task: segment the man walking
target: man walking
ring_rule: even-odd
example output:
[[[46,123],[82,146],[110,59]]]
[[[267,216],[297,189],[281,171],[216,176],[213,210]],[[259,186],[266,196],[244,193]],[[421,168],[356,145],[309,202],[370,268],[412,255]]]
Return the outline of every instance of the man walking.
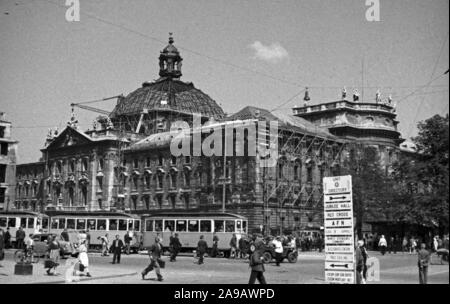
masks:
[[[272,242],[275,247],[275,252],[276,266],[280,266],[280,262],[282,261],[283,247],[281,240],[281,239],[278,235]]]
[[[22,226],[20,226],[18,230],[16,232],[16,239],[17,249],[24,249],[24,240],[26,236],[25,237],[25,232],[22,228]]]
[[[208,247],[203,235],[201,235],[197,246],[197,250],[199,258],[198,264],[200,265],[204,263],[204,255],[206,252]]]
[[[170,260],[171,262],[175,262],[176,260],[176,258],[182,246],[178,237],[178,235],[176,232],[173,237],[172,235],[170,238],[170,243],[169,245],[171,249],[171,253]]]
[[[124,246],[123,242],[124,241],[120,240],[119,235],[116,235],[116,239],[113,242],[111,248],[113,252],[113,260],[112,264],[115,264],[117,260],[117,264],[120,264],[121,253]]]
[[[141,276],[142,274],[142,279],[145,280],[145,277],[148,273],[154,269],[157,275],[157,280],[159,281],[163,281],[163,278],[160,271],[160,265],[159,263],[162,251],[162,246],[161,246],[159,237],[155,237],[155,242],[151,247],[148,252],[150,259],[150,264],[142,271]]]
[[[237,252],[237,238],[235,234],[233,233],[232,237],[229,244],[230,246],[230,258],[236,258]]]
[[[8,226],[5,234],[4,239],[5,245],[4,243],[5,249],[9,249],[10,247],[11,235],[9,231],[9,227]]]
[[[219,238],[214,231],[213,236],[213,244],[212,248],[211,257],[216,257],[218,254],[218,246]]]
[[[109,256],[109,244],[108,235],[106,232],[105,236],[99,237],[100,240],[101,238],[102,246],[102,256]]]
[[[384,236],[385,235],[382,235],[379,241],[378,245],[380,249],[382,255],[384,256],[386,252],[387,244],[387,242]]]
[[[130,231],[127,231],[125,235],[124,234],[124,238],[126,249],[126,254],[129,255],[130,253],[131,242],[132,238],[130,236]]]
[[[426,245],[422,242],[421,247],[421,248],[418,253],[418,258],[419,276],[419,280],[420,284],[427,284],[428,268],[430,260],[430,255],[429,251],[426,250]]]
[[[250,260],[251,273],[249,281],[249,284],[255,284],[255,283],[257,279],[260,284],[267,284],[264,275],[265,268],[264,267],[264,262],[263,264],[264,259],[262,255],[261,254],[261,243],[255,245],[251,245],[250,249],[251,253]]]

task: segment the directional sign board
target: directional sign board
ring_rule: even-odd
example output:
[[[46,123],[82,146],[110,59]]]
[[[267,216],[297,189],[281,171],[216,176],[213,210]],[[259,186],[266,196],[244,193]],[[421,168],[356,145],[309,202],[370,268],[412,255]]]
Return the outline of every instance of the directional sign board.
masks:
[[[325,281],[329,283],[340,284],[352,284],[355,282],[354,265],[354,226],[351,176],[337,176],[335,177],[327,177],[323,178],[324,199],[324,217],[325,239],[325,251],[326,255],[325,262]]]

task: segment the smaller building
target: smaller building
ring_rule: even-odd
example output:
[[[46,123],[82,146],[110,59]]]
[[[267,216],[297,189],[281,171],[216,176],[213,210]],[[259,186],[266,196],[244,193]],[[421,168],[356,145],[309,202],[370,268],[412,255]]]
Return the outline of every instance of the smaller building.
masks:
[[[10,202],[14,202],[15,198],[14,196],[15,192],[16,157],[17,143],[19,143],[11,138],[11,123],[7,121],[4,113],[0,111],[0,210],[5,210],[9,209]]]

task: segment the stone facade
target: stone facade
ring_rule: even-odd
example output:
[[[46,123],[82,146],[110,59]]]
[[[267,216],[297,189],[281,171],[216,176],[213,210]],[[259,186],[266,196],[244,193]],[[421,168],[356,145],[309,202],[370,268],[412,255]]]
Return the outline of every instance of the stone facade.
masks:
[[[5,114],[0,111],[0,210],[8,210],[11,206],[15,199],[15,186],[16,164],[16,154],[18,142],[12,139],[11,132],[11,123],[5,120]]]

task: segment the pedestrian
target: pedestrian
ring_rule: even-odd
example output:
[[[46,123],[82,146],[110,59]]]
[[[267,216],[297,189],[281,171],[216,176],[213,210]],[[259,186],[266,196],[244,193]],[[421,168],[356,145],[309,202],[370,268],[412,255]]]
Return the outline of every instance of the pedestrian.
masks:
[[[211,257],[216,257],[219,253],[218,246],[219,238],[214,231],[213,236],[213,244],[212,248]]]
[[[105,236],[102,236],[98,238],[101,240],[102,246],[102,256],[109,256],[109,244],[108,235],[106,232]]]
[[[403,239],[402,244],[402,253],[408,252],[407,251],[408,241],[406,235]]]
[[[275,249],[274,248],[275,254],[276,266],[280,266],[281,260],[282,262],[283,246],[281,240],[281,239],[279,236],[273,239],[272,243],[274,245]]]
[[[414,237],[411,237],[410,240],[410,255],[413,254],[416,249],[417,245],[417,243]]]
[[[25,236],[26,238],[25,232],[22,227],[21,225],[18,230],[16,232],[16,243],[17,249],[24,249],[24,242]]]
[[[56,235],[54,235],[49,237],[48,249],[49,253],[49,260],[47,260],[45,264],[45,268],[47,268],[47,271],[46,271],[48,275],[54,275],[56,271],[57,266],[59,265],[60,249],[60,245],[56,238]],[[52,274],[51,271],[53,268],[54,272]]]
[[[422,242],[421,247],[421,248],[418,252],[418,260],[419,276],[419,280],[420,284],[427,284],[428,268],[430,260],[430,253],[426,248],[426,244]]]
[[[238,242],[239,254],[239,258],[245,258],[247,250],[246,247],[246,240],[244,236],[241,236],[241,237]]]
[[[261,241],[260,243],[251,245],[250,248],[251,253],[250,257],[250,261],[249,264],[251,268],[251,274],[249,280],[249,284],[255,284],[255,283],[257,279],[260,284],[267,284],[264,275],[265,270],[264,265],[264,258],[261,251],[262,245]]]
[[[145,276],[151,271],[152,271],[154,268],[157,275],[157,280],[159,281],[163,281],[163,278],[161,274],[160,267],[162,248],[159,237],[155,237],[155,242],[151,247],[148,252],[150,258],[150,262],[148,266],[142,271],[141,276],[142,274],[142,279],[145,280]]]
[[[378,243],[378,245],[380,249],[380,251],[383,256],[385,255],[387,246],[387,242],[384,236],[385,235],[381,235],[381,237]]]
[[[171,249],[171,253],[170,260],[171,262],[175,262],[176,260],[176,258],[182,246],[180,241],[178,237],[178,233],[175,233],[173,237],[171,236],[169,245]]]
[[[361,245],[360,248],[363,259],[363,265],[362,280],[362,284],[366,284],[367,280],[367,272],[368,268],[367,265],[367,261],[369,256],[367,250],[366,245],[363,241],[362,246]]]
[[[69,235],[67,229],[64,229],[61,233],[61,237],[64,241],[69,242]]]
[[[388,245],[389,254],[390,254],[394,251],[395,254],[395,248],[394,250],[395,245],[395,241],[396,241],[393,235],[392,237],[391,235],[390,240],[390,241]]]
[[[204,255],[207,251],[208,248],[207,243],[204,239],[204,237],[205,236],[201,235],[199,241],[197,245],[197,251],[199,258],[198,265],[204,264]]]
[[[4,237],[4,245],[5,249],[9,249],[11,246],[10,241],[11,243],[11,235],[9,229],[11,228],[7,227]]]
[[[362,240],[359,240],[357,245],[355,249],[355,255],[356,275],[356,284],[362,284],[363,273],[364,269],[364,260],[362,252],[361,247],[363,247],[364,243]]]
[[[128,255],[130,254],[131,241],[132,239],[130,236],[130,231],[127,231],[125,235],[124,234],[125,247],[127,256]]]
[[[4,258],[5,241],[5,234],[3,230],[3,229],[0,228],[0,260],[1,262]],[[1,265],[0,263],[0,267],[4,267]]]
[[[86,271],[86,275],[87,277],[91,277],[91,275],[89,271],[89,261],[87,245],[86,246],[87,240],[85,239],[83,240],[82,240],[80,245],[78,249],[79,253],[78,260],[79,258],[79,271],[82,272]],[[78,275],[76,272],[78,270],[75,270],[75,273],[74,275]]]
[[[117,234],[115,239],[112,243],[111,250],[112,248],[113,255],[113,259],[112,264],[115,264],[117,260],[117,264],[120,264],[121,253],[124,246],[124,244],[122,240],[120,238],[118,234]]]
[[[91,242],[91,238],[90,231],[88,228],[86,231],[86,246],[89,251],[90,244]]]
[[[237,239],[236,234],[233,233],[232,237],[229,244],[230,246],[230,258],[235,258],[237,253]]]

